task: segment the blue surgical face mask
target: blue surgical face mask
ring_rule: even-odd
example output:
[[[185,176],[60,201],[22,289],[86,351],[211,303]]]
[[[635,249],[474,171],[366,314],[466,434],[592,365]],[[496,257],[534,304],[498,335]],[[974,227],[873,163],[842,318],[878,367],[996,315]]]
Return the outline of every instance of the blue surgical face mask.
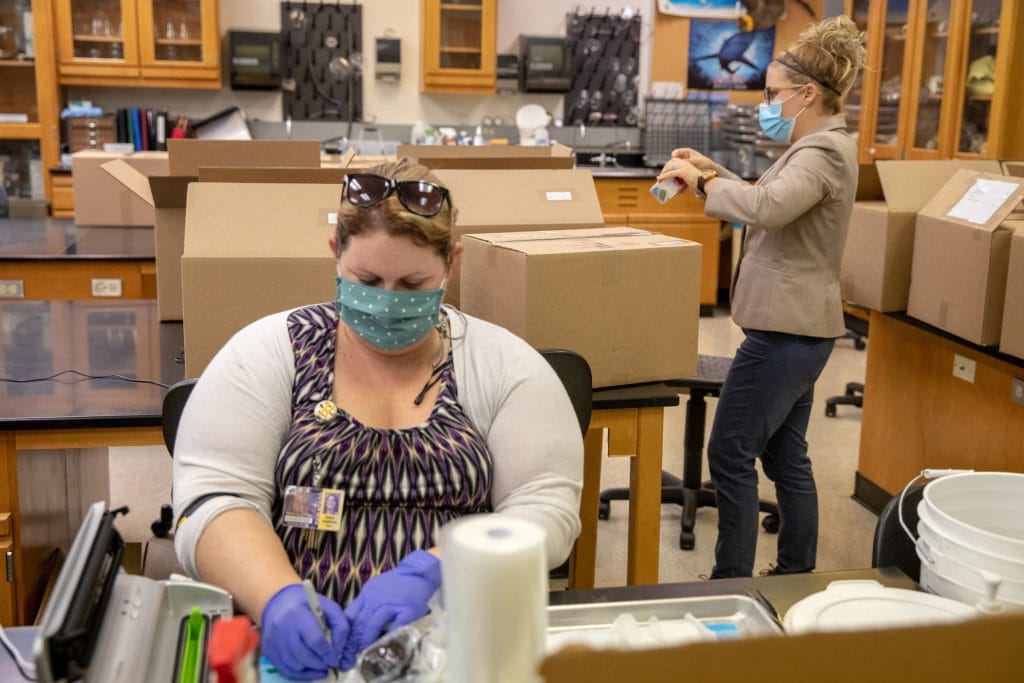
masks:
[[[424,338],[438,323],[441,302],[445,291],[443,287],[429,290],[389,290],[365,285],[337,276],[335,307],[341,320],[366,341],[382,350],[393,351],[405,349]]]
[[[763,132],[770,138],[778,142],[789,143],[792,137],[795,120],[802,114],[806,107],[790,120],[782,117],[782,105],[801,91],[798,91],[784,100],[776,102],[759,104],[759,122]]]

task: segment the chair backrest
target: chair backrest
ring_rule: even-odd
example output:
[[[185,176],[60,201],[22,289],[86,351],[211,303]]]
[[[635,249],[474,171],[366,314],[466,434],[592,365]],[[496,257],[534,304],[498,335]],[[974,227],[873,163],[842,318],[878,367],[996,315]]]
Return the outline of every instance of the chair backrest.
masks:
[[[586,360],[578,353],[564,349],[538,349],[539,353],[547,360],[561,380],[573,405],[583,434],[588,430],[591,416],[593,391],[591,370]]]
[[[165,445],[173,458],[174,446],[179,422],[184,408],[190,394],[198,379],[185,379],[174,384],[165,393],[162,404],[162,428]]]
[[[899,507],[901,499],[898,494],[890,500],[880,513],[874,536],[872,558],[872,567],[896,566],[917,583],[920,576],[920,561],[915,550],[915,544],[906,534],[899,522]],[[917,486],[909,489],[902,498],[903,518],[907,526],[912,532],[916,532],[919,518],[917,508],[923,497],[924,486]]]

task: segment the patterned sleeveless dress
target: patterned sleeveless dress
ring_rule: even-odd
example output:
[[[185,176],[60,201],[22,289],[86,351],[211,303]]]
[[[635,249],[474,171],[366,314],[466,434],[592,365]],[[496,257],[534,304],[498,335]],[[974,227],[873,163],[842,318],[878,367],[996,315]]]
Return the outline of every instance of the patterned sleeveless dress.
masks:
[[[435,406],[425,423],[408,429],[378,429],[361,424],[341,409],[333,420],[323,424],[314,417],[314,408],[319,401],[331,398],[334,379],[335,337],[338,319],[332,303],[299,308],[288,317],[288,329],[295,358],[296,372],[293,388],[292,425],[283,444],[275,470],[276,499],[273,508],[274,527],[300,577],[311,580],[319,592],[347,606],[369,578],[389,570],[413,550],[430,548],[439,542],[439,528],[447,522],[464,515],[489,511],[493,464],[485,443],[457,402],[455,377],[450,364],[443,374]],[[314,460],[320,459],[321,486],[346,491],[340,532],[318,532],[312,548],[303,539],[303,529],[284,525],[282,493],[287,485],[313,486]]]

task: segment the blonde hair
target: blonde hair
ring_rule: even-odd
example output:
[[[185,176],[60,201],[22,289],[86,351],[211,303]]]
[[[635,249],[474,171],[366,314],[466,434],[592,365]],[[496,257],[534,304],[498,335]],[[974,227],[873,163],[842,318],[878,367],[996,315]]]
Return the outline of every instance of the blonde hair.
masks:
[[[810,25],[801,32],[796,40],[788,49],[777,56],[775,61],[787,70],[787,76],[796,84],[800,85],[814,81],[822,85],[823,107],[831,113],[840,113],[843,101],[855,82],[858,72],[864,65],[866,58],[866,50],[864,46],[864,35],[849,17],[838,16]]]
[[[447,263],[456,244],[453,229],[456,213],[450,197],[444,202],[439,213],[431,217],[425,217],[408,211],[400,202],[396,192],[384,201],[371,207],[358,208],[346,199],[342,199],[339,209],[335,234],[337,257],[343,252],[352,236],[380,229],[391,235],[409,236],[419,245],[432,247]],[[442,186],[441,182],[427,167],[404,158],[391,162],[386,162],[368,169],[364,172],[397,180],[422,181]]]

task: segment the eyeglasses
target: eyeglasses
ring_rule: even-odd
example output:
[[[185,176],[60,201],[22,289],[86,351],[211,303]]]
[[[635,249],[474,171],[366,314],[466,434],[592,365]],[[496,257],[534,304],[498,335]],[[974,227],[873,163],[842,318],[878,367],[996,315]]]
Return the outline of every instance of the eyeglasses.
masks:
[[[445,188],[425,181],[407,180],[396,180],[373,174],[352,174],[345,176],[343,183],[342,200],[346,199],[356,207],[367,208],[377,205],[396,192],[400,203],[412,213],[425,217],[432,217],[440,212],[446,199],[451,204],[449,191]]]
[[[800,88],[807,84],[790,84],[774,87],[764,87],[764,93],[765,103],[771,104],[775,97],[782,91],[788,89]]]

